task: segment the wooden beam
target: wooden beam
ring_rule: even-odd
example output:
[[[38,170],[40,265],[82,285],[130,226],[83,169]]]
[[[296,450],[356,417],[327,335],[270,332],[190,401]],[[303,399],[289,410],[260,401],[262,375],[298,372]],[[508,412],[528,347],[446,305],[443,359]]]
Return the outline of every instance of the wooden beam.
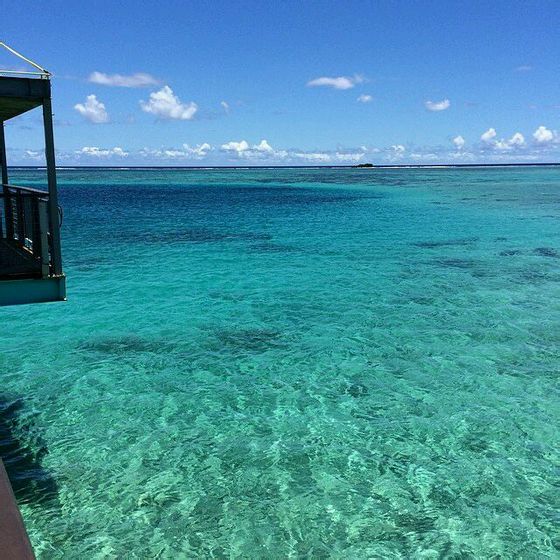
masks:
[[[34,560],[35,557],[20,513],[6,472],[2,462],[0,459],[0,552],[2,560]]]

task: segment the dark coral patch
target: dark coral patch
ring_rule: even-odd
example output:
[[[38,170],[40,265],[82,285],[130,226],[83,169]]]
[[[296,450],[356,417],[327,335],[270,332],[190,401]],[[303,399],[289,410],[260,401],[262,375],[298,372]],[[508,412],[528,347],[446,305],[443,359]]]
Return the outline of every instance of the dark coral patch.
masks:
[[[435,248],[472,245],[474,243],[478,241],[478,238],[474,237],[468,238],[449,240],[431,241],[426,241],[416,242],[412,244],[415,246],[421,248],[428,248],[430,249]]]
[[[554,248],[546,247],[539,247],[534,249],[534,253],[537,255],[552,258],[558,258],[560,257],[560,253],[556,250]]]
[[[261,328],[246,328],[244,329],[227,329],[216,331],[214,334],[215,340],[221,348],[228,348],[234,350],[262,352],[274,347],[282,346],[281,336],[281,332],[273,329]]]
[[[46,503],[58,496],[58,486],[55,480],[51,475],[42,465],[42,460],[48,453],[48,449],[45,443],[37,433],[33,424],[28,420],[23,420],[22,410],[24,406],[23,399],[10,400],[0,397],[0,452],[15,495],[19,503]]]
[[[517,249],[507,249],[509,250],[504,250],[499,253],[500,256],[513,256],[518,255],[522,253],[522,251]]]

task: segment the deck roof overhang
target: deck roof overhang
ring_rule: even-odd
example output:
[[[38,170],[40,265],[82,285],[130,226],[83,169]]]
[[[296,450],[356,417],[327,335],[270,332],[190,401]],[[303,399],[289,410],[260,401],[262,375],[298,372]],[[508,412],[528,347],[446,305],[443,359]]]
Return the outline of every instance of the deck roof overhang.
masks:
[[[50,80],[46,79],[11,77],[4,77],[0,76],[0,122],[6,121],[42,105],[44,99],[50,98]]]

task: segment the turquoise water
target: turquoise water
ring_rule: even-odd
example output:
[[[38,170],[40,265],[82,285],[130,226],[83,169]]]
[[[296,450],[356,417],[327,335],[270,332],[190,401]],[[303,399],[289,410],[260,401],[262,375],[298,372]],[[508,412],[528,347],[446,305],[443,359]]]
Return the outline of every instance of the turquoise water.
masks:
[[[2,404],[5,444],[19,450],[20,461],[9,468],[38,558],[289,558],[376,559],[559,558],[560,542],[558,519],[560,319],[560,168],[382,170],[68,170],[59,172],[61,202],[64,206],[63,243],[69,302],[0,309]],[[13,183],[40,185],[41,171],[14,172]]]

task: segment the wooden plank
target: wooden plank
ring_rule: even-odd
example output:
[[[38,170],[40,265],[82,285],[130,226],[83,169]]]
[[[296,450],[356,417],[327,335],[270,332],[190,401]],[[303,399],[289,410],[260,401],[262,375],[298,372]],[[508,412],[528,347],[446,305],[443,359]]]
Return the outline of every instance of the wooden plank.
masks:
[[[2,560],[34,560],[35,558],[24,524],[13,493],[12,488],[3,464],[0,458],[0,552]]]

